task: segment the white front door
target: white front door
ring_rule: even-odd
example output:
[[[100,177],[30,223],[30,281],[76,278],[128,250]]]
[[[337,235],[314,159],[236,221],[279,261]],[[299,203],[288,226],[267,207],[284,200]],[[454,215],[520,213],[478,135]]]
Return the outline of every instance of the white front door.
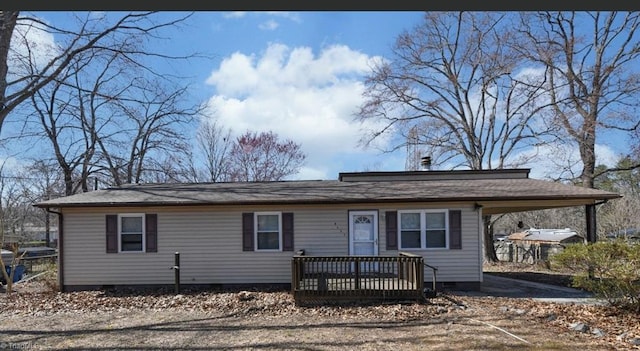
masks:
[[[378,256],[378,211],[350,211],[349,214],[350,219],[349,234],[349,255]]]

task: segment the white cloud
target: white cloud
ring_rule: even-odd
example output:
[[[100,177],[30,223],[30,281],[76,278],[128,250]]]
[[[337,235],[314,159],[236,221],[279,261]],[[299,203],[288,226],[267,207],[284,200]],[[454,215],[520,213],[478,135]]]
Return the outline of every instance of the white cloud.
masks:
[[[282,44],[270,44],[261,55],[248,55],[236,52],[222,61],[218,69],[214,70],[206,82],[217,88],[217,94],[210,99],[211,115],[217,117],[222,125],[232,128],[235,133],[241,133],[247,130],[256,131],[273,131],[282,139],[290,139],[300,144],[308,156],[306,166],[298,177],[305,175],[312,179],[337,177],[336,169],[345,170],[345,165],[369,165],[377,155],[377,151],[360,149],[357,144],[361,125],[353,121],[353,114],[363,101],[363,91],[362,76],[369,72],[371,60],[376,59],[341,45],[329,46],[316,55],[307,47],[290,48]],[[348,164],[346,157],[352,160],[352,164]],[[376,128],[370,124],[363,127]]]
[[[281,11],[256,11],[252,12],[240,11],[234,11],[232,12],[228,12],[223,14],[223,18],[228,19],[235,19],[244,18],[251,14],[253,18],[254,17],[275,17],[289,20],[296,23],[301,23],[302,20],[299,14],[295,12]],[[261,29],[275,29],[279,24],[273,20],[268,20],[259,26]],[[269,26],[275,26],[276,26],[272,28]],[[266,28],[261,27],[266,26]]]
[[[106,17],[107,13],[108,12],[100,11],[91,11],[89,14],[90,18],[95,19],[102,19]]]
[[[58,53],[54,37],[52,34],[40,28],[39,24],[29,21],[22,21],[17,24],[13,33],[11,41],[11,50],[7,61],[9,64],[9,78],[14,79],[15,75],[21,76],[30,71],[34,65],[37,69],[41,69],[53,59]]]
[[[278,28],[279,26],[278,22],[277,22],[273,20],[269,20],[258,25],[259,29],[264,30],[274,30]]]
[[[301,23],[302,21],[298,13],[285,11],[267,11],[266,14],[273,16],[284,18],[288,19],[294,22]]]
[[[327,171],[327,168],[323,168],[321,169],[303,166],[298,173],[295,175],[295,179],[300,180],[318,180],[327,179],[326,175]]]
[[[9,172],[10,173],[17,170],[21,169],[24,165],[24,162],[14,156],[5,155],[1,155],[0,158],[0,169],[2,170],[3,174]]]
[[[223,18],[231,19],[235,19],[245,17],[247,13],[248,12],[242,11],[235,11],[231,12],[223,14]]]

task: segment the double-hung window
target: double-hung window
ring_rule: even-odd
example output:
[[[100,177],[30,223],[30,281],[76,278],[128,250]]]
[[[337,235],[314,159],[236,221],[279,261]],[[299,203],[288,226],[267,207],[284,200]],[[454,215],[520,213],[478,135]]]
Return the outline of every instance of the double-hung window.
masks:
[[[399,240],[401,249],[417,249],[444,248],[448,247],[447,237],[448,227],[447,210],[407,210],[405,211],[398,211],[399,217]]]
[[[144,221],[144,214],[121,214],[119,216],[118,227],[120,252],[143,252],[145,247],[144,242],[145,238]]]
[[[255,234],[256,250],[263,250],[278,251],[282,249],[281,242],[282,244],[282,229],[281,212],[257,212],[255,215]]]

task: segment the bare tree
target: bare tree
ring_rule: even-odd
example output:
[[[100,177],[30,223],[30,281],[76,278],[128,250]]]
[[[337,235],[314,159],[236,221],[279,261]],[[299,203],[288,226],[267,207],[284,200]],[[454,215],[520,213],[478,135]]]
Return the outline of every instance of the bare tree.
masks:
[[[63,196],[65,187],[59,167],[55,161],[42,159],[32,161],[30,164],[26,165],[21,172],[20,182],[24,190],[26,201],[29,205],[31,213],[29,220],[31,224],[45,228],[44,239],[46,246],[50,246],[52,241],[51,232],[51,227],[57,225],[57,216],[51,216],[47,209],[36,208],[30,205],[37,202]]]
[[[547,106],[542,98],[544,75],[521,72],[524,57],[507,44],[514,41],[508,14],[488,12],[484,13],[466,12],[430,12],[425,15],[424,21],[413,29],[400,35],[393,49],[393,60],[377,64],[366,80],[365,101],[356,115],[360,121],[383,122],[383,127],[363,136],[362,143],[367,145],[377,138],[387,136],[396,141],[391,150],[407,147],[410,151],[409,157],[415,158],[417,145],[431,156],[433,165],[447,168],[494,169],[520,165],[528,160],[522,152],[543,141],[547,131],[541,117]],[[498,261],[492,243],[491,218],[485,216],[485,256],[488,261]]]
[[[238,137],[233,145],[229,155],[229,171],[230,180],[235,181],[275,181],[282,180],[286,177],[297,173],[304,162],[306,156],[301,150],[300,145],[290,140],[280,141],[275,133],[271,132],[263,132],[259,134],[255,132],[248,132]]]
[[[1,11],[0,14],[0,130],[5,119],[9,112],[22,102],[18,101],[12,104],[8,101],[7,92],[7,88],[11,85],[7,80],[9,69],[8,59],[11,46],[11,42],[18,17],[20,11]]]
[[[598,222],[599,230],[598,235],[602,238],[609,234],[619,232],[623,232],[631,230],[640,231],[640,217],[636,216],[630,216],[629,213],[640,213],[640,194],[637,194],[622,192],[623,197],[614,201],[608,202],[602,205],[598,210],[599,221]]]
[[[206,177],[203,181],[215,182],[226,181],[229,179],[229,155],[233,141],[231,137],[231,128],[224,129],[217,120],[203,120],[200,125],[196,137],[198,151],[203,155],[204,160]]]
[[[154,157],[153,164],[151,168],[143,173],[142,177],[146,183],[174,183],[199,182],[202,175],[197,173],[194,167],[192,152],[189,148],[180,153],[170,153],[160,157],[161,158]]]
[[[95,138],[84,139],[87,132],[77,118],[84,118],[84,111],[82,107],[74,108],[70,107],[81,105],[73,94],[64,90],[66,85],[60,81],[54,81],[53,83],[35,92],[31,97],[32,105],[38,120],[36,128],[41,129],[45,139],[50,143],[50,148],[63,176],[65,187],[65,195],[75,194],[80,183],[74,176],[82,165],[86,165],[95,153]]]
[[[624,232],[630,230],[640,231],[640,217],[635,215],[630,214],[640,213],[640,168],[636,168],[630,169],[632,165],[640,163],[638,158],[626,156],[619,159],[614,168],[619,171],[606,173],[602,170],[608,167],[600,165],[595,169],[597,175],[594,186],[597,188],[619,193],[624,197],[614,201],[608,202],[602,205],[598,208],[598,225],[601,229],[598,233],[600,237],[617,232]]]
[[[569,137],[578,147],[582,163],[581,180],[584,187],[594,188],[596,163],[595,146],[598,134],[607,129],[626,132],[637,132],[640,125],[637,115],[640,87],[640,73],[638,69],[640,50],[640,12],[540,12],[540,13],[522,13],[520,31],[529,41],[521,50],[521,54],[544,67],[548,81],[545,88],[553,107],[553,122],[564,132],[559,138]],[[640,164],[634,164],[630,168],[638,168]]]
[[[366,80],[365,102],[356,115],[362,121],[373,120],[384,123],[383,128],[364,135],[362,142],[366,145],[378,137],[391,133],[398,142],[392,146],[395,150],[408,145],[419,145],[431,153],[434,166],[444,165],[448,168],[492,169],[521,164],[527,160],[516,157],[516,153],[540,141],[545,132],[538,123],[545,106],[541,98],[543,80],[538,76],[518,72],[522,57],[504,43],[511,42],[512,31],[506,30],[509,25],[504,13],[445,12],[425,14],[424,22],[398,38],[394,47],[393,61],[378,64]]]
[[[94,13],[73,14],[78,21],[69,21],[67,26],[55,26],[32,16],[23,16],[17,11],[1,11],[0,16],[0,130],[8,114],[27,100],[43,87],[62,76],[78,55],[94,51],[112,50],[114,43],[137,40],[141,42],[147,38],[158,37],[164,28],[174,27],[189,18],[190,14],[178,16],[171,20],[158,21],[156,12],[128,13],[118,17],[109,13],[96,17]],[[41,31],[55,36],[58,44],[45,55],[31,47],[27,34],[32,31]],[[137,62],[136,57],[148,56],[172,58],[164,54],[140,51],[137,46],[131,46],[132,50],[120,53],[130,58],[131,62]]]
[[[95,45],[92,49],[75,54],[68,64],[66,69],[31,95],[32,107],[39,119],[30,124],[31,137],[40,133],[49,144],[64,176],[65,194],[69,195],[80,191],[87,192],[93,187],[90,181],[99,179],[105,184],[121,184],[141,181],[144,173],[167,171],[160,166],[161,160],[169,153],[182,153],[189,148],[181,128],[188,125],[203,108],[189,103],[188,86],[176,86],[170,76],[160,74],[143,61],[148,56],[170,58],[145,49],[144,43],[163,24],[153,30],[138,31],[137,35],[115,36],[108,41],[108,46]],[[23,64],[23,70],[34,72],[38,70],[38,64],[29,53]]]
[[[17,177],[9,174],[9,172],[6,168],[6,159],[0,166],[0,248],[8,247],[12,253],[12,257],[10,262],[5,262],[0,254],[0,270],[2,276],[7,283],[6,294],[12,293],[13,279],[18,265],[24,254],[19,252],[21,244],[27,239],[24,235],[24,224],[28,211],[26,210],[28,206],[24,198],[24,193],[22,188],[17,181]],[[7,265],[10,269],[10,274],[4,269]]]
[[[115,101],[124,118],[119,120],[118,126],[122,129],[118,131],[110,130],[111,138],[104,138],[99,136],[97,141],[101,152],[101,158],[106,161],[107,168],[115,185],[143,182],[142,174],[156,171],[167,171],[160,166],[162,156],[167,154],[176,153],[184,154],[188,149],[185,134],[181,128],[189,126],[194,119],[202,113],[203,107],[199,105],[189,105],[185,103],[188,92],[187,88],[168,89],[166,84],[162,85],[155,81],[147,82],[143,80],[142,84],[128,89],[126,99],[120,99]]]

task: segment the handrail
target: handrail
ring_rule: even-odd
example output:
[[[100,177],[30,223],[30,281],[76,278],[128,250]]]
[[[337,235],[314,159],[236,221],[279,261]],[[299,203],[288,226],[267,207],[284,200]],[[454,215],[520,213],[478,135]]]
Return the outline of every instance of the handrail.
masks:
[[[408,252],[399,252],[398,255],[401,256],[410,257],[414,257],[418,258],[423,256],[420,256],[420,255]]]
[[[426,263],[423,263],[424,265],[432,270],[432,288],[433,294],[436,294],[437,292],[436,278],[437,274],[438,268],[434,266],[432,266]]]
[[[50,255],[41,255],[29,256],[25,256],[20,259],[22,261],[26,261],[40,259],[53,258],[57,258],[58,256],[57,254],[54,254]]]

